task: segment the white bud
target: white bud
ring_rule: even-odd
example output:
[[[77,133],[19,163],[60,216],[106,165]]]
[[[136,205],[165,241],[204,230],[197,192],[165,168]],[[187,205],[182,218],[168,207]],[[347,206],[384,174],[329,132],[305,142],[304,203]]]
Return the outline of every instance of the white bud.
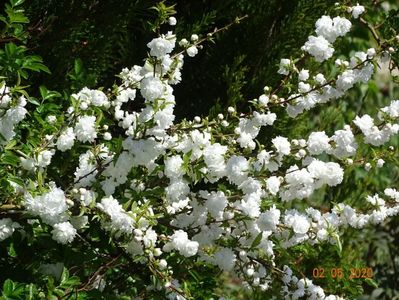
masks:
[[[269,97],[265,95],[261,95],[258,100],[258,102],[261,106],[265,106],[267,105],[269,101]]]
[[[217,116],[219,120],[223,120],[224,118],[223,114],[219,113]]]
[[[249,267],[246,271],[246,273],[248,276],[252,276],[254,273],[254,269],[250,267],[250,269]]]
[[[377,167],[380,168],[384,165],[385,161],[382,159],[378,159],[377,162]]]
[[[88,104],[86,102],[82,102],[80,105],[80,107],[82,110],[86,110],[88,108]]]
[[[306,140],[304,139],[299,139],[298,142],[299,142],[299,146],[301,147],[305,147],[307,144]]]
[[[68,107],[67,112],[68,114],[72,114],[74,111],[74,107],[70,106],[72,107]]]
[[[374,57],[375,53],[376,55],[376,50],[373,48],[369,48],[367,51],[367,56],[370,58]]]
[[[229,106],[227,110],[229,113],[234,113],[235,111],[235,109],[233,107]]]
[[[163,259],[159,261],[159,267],[162,271],[163,270],[167,267],[167,261],[164,259]],[[167,287],[166,285],[165,283],[165,287]]]
[[[172,16],[173,17],[169,17],[168,21],[169,25],[174,26],[178,23],[177,22],[176,18]]]
[[[134,229],[134,234],[137,236],[142,236],[143,234],[142,230],[138,229]]]
[[[56,121],[56,117],[53,115],[49,115],[48,117],[47,115],[47,120],[49,123],[50,124],[54,124]]]
[[[191,41],[195,42],[195,40],[196,42],[199,38],[197,34],[192,34],[191,37]]]
[[[186,45],[190,45],[189,44],[188,40],[183,38],[183,39],[179,41],[179,45],[183,47],[188,46]]]
[[[298,152],[299,156],[302,158],[306,156],[306,151],[304,149],[300,149]]]
[[[156,256],[156,257],[161,255],[162,253],[161,249],[159,248],[155,248],[153,252],[154,256]]]
[[[242,250],[239,252],[240,259],[241,257],[242,259],[247,257],[247,255],[246,251]]]
[[[195,115],[194,120],[196,123],[200,123],[201,122],[201,118],[198,116],[196,116]]]
[[[105,132],[103,136],[105,140],[109,141],[110,140],[112,139],[112,135],[108,132]]]

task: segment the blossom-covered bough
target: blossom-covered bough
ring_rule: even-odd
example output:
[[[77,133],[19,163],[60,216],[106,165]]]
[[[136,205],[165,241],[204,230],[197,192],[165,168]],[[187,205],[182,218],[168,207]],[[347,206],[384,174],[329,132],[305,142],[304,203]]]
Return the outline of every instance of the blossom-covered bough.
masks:
[[[309,198],[319,188],[338,186],[343,182],[345,167],[357,165],[368,169],[383,166],[384,160],[355,159],[360,142],[378,148],[398,135],[399,101],[394,100],[374,117],[367,115],[359,116],[329,137],[324,131],[311,132],[306,136],[291,140],[279,135],[268,141],[268,147],[256,140],[262,127],[272,128],[278,120],[275,108],[283,106],[290,117],[295,118],[305,111],[343,97],[355,84],[368,82],[376,70],[376,62],[382,57],[386,59],[393,51],[376,36],[377,47],[356,52],[347,59],[340,57],[335,60],[337,74],[333,77],[315,71],[296,68],[303,60],[314,60],[317,64],[334,58],[333,43],[350,32],[353,24],[364,23],[376,32],[361,16],[365,9],[359,5],[343,10],[335,17],[323,16],[317,20],[315,33],[309,37],[302,48],[303,54],[299,59],[281,59],[279,72],[286,77],[277,88],[265,87],[264,93],[252,102],[250,112],[240,113],[231,107],[215,119],[202,118],[175,123],[173,86],[181,81],[184,55],[195,56],[202,42],[210,39],[218,30],[201,39],[194,33],[189,40],[179,39],[170,31],[148,42],[149,55],[142,66],[123,69],[120,75],[122,83],[111,91],[83,89],[71,97],[70,106],[63,116],[48,116],[47,122],[53,125],[53,133],[45,135],[36,148],[26,146],[17,151],[22,168],[19,182],[13,182],[15,205],[0,207],[11,214],[0,220],[0,240],[8,239],[15,231],[23,231],[26,226],[43,227],[59,243],[68,247],[78,243],[89,243],[84,237],[86,232],[99,221],[119,254],[111,260],[110,265],[120,257],[125,257],[154,275],[157,281],[146,289],[163,290],[169,299],[189,298],[187,291],[181,288],[180,274],[174,274],[175,256],[181,256],[192,262],[199,261],[214,265],[239,277],[243,285],[265,291],[274,285],[281,285],[281,295],[289,299],[341,299],[341,296],[328,295],[308,278],[294,273],[290,265],[280,263],[281,254],[285,249],[302,244],[330,243],[339,247],[341,233],[346,227],[361,228],[369,224],[377,224],[399,213],[399,191],[389,186],[383,193],[368,196],[366,200],[373,209],[360,211],[344,203],[335,204],[328,212],[311,207],[301,210],[292,208],[291,201]],[[14,98],[11,89],[3,84],[1,88],[1,105],[0,130],[3,148],[18,143],[16,133],[19,123],[28,116],[25,97]],[[45,172],[58,152],[79,151],[79,160],[67,162],[76,166],[73,182],[65,183]],[[107,277],[99,271],[81,289],[98,288],[107,283]],[[129,103],[144,98],[144,108],[138,111],[128,110]],[[30,220],[21,221],[11,212],[20,212]],[[286,93],[284,85],[297,82],[296,86]],[[177,20],[172,17],[169,24],[175,25]]]

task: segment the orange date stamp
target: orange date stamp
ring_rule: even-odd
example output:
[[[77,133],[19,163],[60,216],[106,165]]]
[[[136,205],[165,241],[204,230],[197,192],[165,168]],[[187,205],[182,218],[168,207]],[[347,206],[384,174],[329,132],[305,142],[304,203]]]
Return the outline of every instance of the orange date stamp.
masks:
[[[315,278],[319,279],[330,277],[328,278],[339,279],[347,278],[352,279],[360,279],[373,278],[374,276],[373,269],[369,267],[359,268],[354,268],[344,269],[339,267],[335,267],[329,268],[317,267],[319,268],[313,268],[312,273],[312,277]]]

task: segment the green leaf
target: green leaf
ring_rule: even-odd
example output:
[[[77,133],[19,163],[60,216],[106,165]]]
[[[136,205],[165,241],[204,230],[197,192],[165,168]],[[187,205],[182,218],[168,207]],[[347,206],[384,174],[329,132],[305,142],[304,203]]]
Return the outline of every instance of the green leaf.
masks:
[[[251,246],[251,248],[253,248],[257,247],[260,243],[262,239],[262,236],[263,232],[260,232],[256,237],[252,243]]]
[[[79,58],[77,59],[75,59],[74,64],[74,68],[75,74],[80,74],[82,72],[83,66],[82,60]]]
[[[40,106],[40,104],[37,100],[37,99],[33,97],[31,97],[27,98],[27,100],[28,102],[33,104],[37,106]]]
[[[43,101],[46,100],[57,97],[61,97],[61,94],[59,92],[53,91],[48,90],[45,86],[41,85],[39,88],[40,93],[43,100]]]
[[[7,295],[5,296],[12,295],[13,289],[14,291],[14,286],[15,286],[13,281],[9,279],[6,279],[4,283],[3,284],[3,294]]]
[[[9,256],[13,257],[13,258],[17,257],[17,254],[15,250],[14,245],[12,242],[8,248],[8,252]]]
[[[332,236],[335,240],[337,244],[337,248],[339,256],[341,256],[342,252],[342,243],[341,243],[339,235],[336,233],[335,232]]]
[[[10,2],[13,7],[18,6],[24,3],[26,1],[24,0],[10,0]]]
[[[68,269],[64,267],[61,277],[60,284],[61,285],[67,282],[67,281],[69,277],[69,273]]]
[[[371,278],[366,278],[365,281],[368,285],[374,287],[374,288],[378,288],[378,286],[377,282],[376,282]]]

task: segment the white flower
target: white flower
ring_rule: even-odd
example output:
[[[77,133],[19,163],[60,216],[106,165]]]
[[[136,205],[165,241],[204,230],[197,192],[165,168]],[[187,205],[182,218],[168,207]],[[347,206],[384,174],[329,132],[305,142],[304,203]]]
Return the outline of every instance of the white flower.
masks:
[[[292,227],[292,228],[295,233],[302,234],[306,234],[308,231],[310,227],[310,223],[308,219],[305,215],[300,214],[295,210],[289,210],[284,217],[284,222],[286,226]]]
[[[302,81],[306,81],[309,77],[309,70],[302,69],[299,73],[298,76],[299,80]]]
[[[287,155],[290,153],[291,149],[290,143],[287,138],[279,136],[278,136],[271,140],[278,153],[282,155]]]
[[[223,146],[218,143],[214,143],[216,144],[209,145],[204,148],[203,157],[206,165],[212,178],[218,178],[224,176],[226,172],[226,165],[224,157],[224,155],[227,151],[227,146]]]
[[[341,158],[353,155],[356,153],[357,148],[357,144],[355,140],[355,138],[349,126],[348,126],[343,130],[337,130],[335,133],[331,138],[332,142],[333,140],[335,144],[335,149],[331,150],[331,151],[336,157]]]
[[[393,100],[390,104],[390,105],[383,108],[380,110],[382,111],[389,115],[392,118],[399,118],[399,100]]]
[[[358,4],[357,5],[351,8],[353,17],[356,19],[362,14],[363,14],[365,10],[364,6],[362,6]]]
[[[312,132],[309,137],[307,143],[307,148],[310,154],[314,155],[315,154],[320,154],[327,151],[331,148],[331,145],[329,144],[330,140],[330,138],[326,135],[324,131],[320,132]]]
[[[67,129],[62,132],[57,141],[57,148],[61,151],[63,152],[72,148],[74,144],[75,137],[76,137],[73,131],[73,128],[69,127]]]
[[[0,241],[2,241],[11,236],[15,230],[16,229],[20,227],[22,227],[17,223],[12,221],[12,219],[8,218],[3,218],[5,219],[0,219]]]
[[[176,155],[171,157],[170,157],[165,160],[165,171],[164,169],[165,174],[168,178],[173,179],[181,177],[185,172],[183,168],[183,160],[180,155]]]
[[[277,176],[273,176],[269,178],[266,181],[267,188],[271,194],[276,195],[278,193],[280,186],[281,183],[279,178]]]
[[[21,165],[23,169],[30,171],[34,169],[35,167],[35,160],[31,158],[28,158],[20,157]]]
[[[193,57],[198,54],[198,48],[194,45],[192,46],[190,46],[189,49],[188,47],[186,51],[187,51],[188,56]]]
[[[261,95],[258,100],[258,102],[262,107],[267,106],[267,103],[268,105],[270,99],[269,98],[269,97],[265,95]]]
[[[260,230],[265,231],[274,231],[277,227],[278,222],[279,224],[280,214],[281,216],[280,210],[275,208],[274,204],[273,207],[263,213],[261,213],[257,221]]]
[[[75,126],[74,131],[78,140],[82,142],[88,142],[92,143],[97,137],[96,126],[95,121],[96,123],[96,117],[94,116],[79,116],[78,121]]]
[[[150,77],[142,80],[140,84],[140,91],[143,97],[148,101],[153,101],[158,98],[162,97],[164,91],[164,87],[160,79],[154,77]]]
[[[171,38],[166,38],[165,36],[161,36],[163,37],[156,38],[147,44],[147,47],[150,48],[150,55],[154,56],[158,58],[161,58],[167,54],[171,53],[175,46],[175,39]]]
[[[106,95],[101,91],[97,90],[91,90],[86,87],[85,87],[77,94],[72,94],[72,97],[80,102],[80,108],[84,110],[86,110],[89,106],[90,105],[98,106],[109,107],[110,104],[108,99]]]
[[[279,70],[276,72],[282,75],[288,75],[289,73],[289,69],[291,62],[289,59],[281,59],[280,61]]]
[[[56,121],[57,120],[55,116],[53,115],[49,115],[48,117],[47,115],[47,120],[49,123],[50,124],[54,124]]]
[[[316,31],[317,35],[325,38],[328,42],[333,43],[338,36],[343,36],[348,33],[351,27],[351,22],[344,18],[339,17],[339,16],[332,19],[328,16],[323,16],[316,21]]]
[[[323,16],[317,20],[315,24],[316,26],[316,33],[318,36],[322,36],[331,43],[335,42],[336,36],[336,35],[335,31],[333,27],[333,23],[332,19],[328,16]]]
[[[155,244],[157,240],[157,233],[152,229],[147,229],[145,235],[143,237],[143,242],[146,248],[147,247],[155,246]]]
[[[64,244],[71,243],[76,235],[77,232],[75,228],[68,222],[61,222],[63,223],[58,223],[53,226],[55,228],[51,231],[52,235],[52,238],[59,243]]]
[[[305,44],[301,49],[307,52],[313,56],[314,56],[316,61],[321,62],[328,59],[332,57],[334,50],[331,46],[331,44],[322,36],[314,37],[316,36],[310,36],[309,35],[308,40]]]
[[[38,216],[45,222],[51,225],[59,222],[67,218],[66,217],[65,212],[67,211],[68,207],[66,203],[66,198],[64,193],[62,189],[53,186],[49,192],[33,198],[30,194],[25,194],[25,202],[27,211],[33,215]]]
[[[132,255],[134,256],[138,255],[142,255],[144,253],[143,251],[143,247],[141,243],[133,239],[127,244],[126,251]]]
[[[101,203],[97,203],[97,207],[106,213],[110,217],[111,221],[106,224],[107,229],[111,231],[117,231],[120,233],[125,233],[127,234],[132,232],[133,228],[133,220],[124,210],[117,200],[111,196],[102,198]]]
[[[183,256],[188,257],[194,256],[197,252],[198,251],[199,243],[195,241],[190,241],[186,232],[182,230],[178,230],[174,232],[174,233],[170,238],[170,242],[166,243],[163,249],[163,250],[167,252],[173,249],[175,249],[179,251]]]
[[[228,160],[226,168],[228,177],[231,182],[237,185],[239,185],[247,178],[247,174],[249,169],[249,165],[248,162],[245,157],[241,156],[236,156],[234,155]]]
[[[347,34],[350,30],[352,25],[350,21],[345,18],[343,18],[338,16],[334,18],[333,19],[333,26],[337,36],[343,36]]]
[[[326,81],[325,76],[322,74],[320,73],[318,74],[314,77],[315,81],[316,81],[320,84],[324,84]]]
[[[104,92],[97,90],[92,90],[91,93],[91,98],[92,96],[91,103],[95,106],[102,106],[107,107],[109,106],[109,102],[107,97],[104,93]]]
[[[212,217],[216,219],[221,219],[222,215],[223,215],[223,211],[227,206],[228,202],[227,198],[223,192],[221,191],[208,193],[204,191],[200,191],[201,198],[202,197],[206,199],[205,205]]]
[[[325,163],[319,160],[315,159],[308,165],[307,169],[315,181],[315,188],[319,188],[324,184],[331,186],[335,186],[341,183],[343,179],[343,170],[338,163],[332,162]]]
[[[184,47],[189,45],[189,41],[186,39],[184,38],[180,40],[179,43],[180,46]]]
[[[338,90],[345,91],[346,91],[354,86],[353,85],[357,82],[356,72],[355,74],[354,70],[346,70],[348,71],[344,71],[343,73],[339,75],[336,82],[336,86]]]
[[[54,155],[54,150],[45,150],[43,151],[42,151],[38,154],[37,159],[36,165],[43,168],[49,165],[50,165],[52,156]]]
[[[215,264],[218,265],[221,270],[226,271],[230,271],[234,268],[236,260],[236,257],[234,253],[231,249],[222,247],[219,251],[215,253],[214,258]]]

